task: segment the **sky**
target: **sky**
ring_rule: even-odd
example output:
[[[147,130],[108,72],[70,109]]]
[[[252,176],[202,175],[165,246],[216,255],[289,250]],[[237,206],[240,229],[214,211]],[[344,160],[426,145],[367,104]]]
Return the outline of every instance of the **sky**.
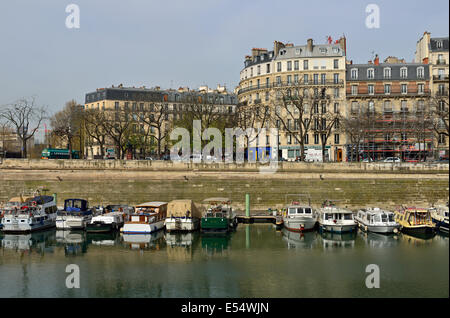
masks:
[[[252,47],[272,49],[274,40],[305,46],[307,38],[313,38],[316,43],[325,43],[327,35],[337,39],[344,34],[347,39],[347,58],[356,63],[367,63],[376,52],[382,61],[388,56],[397,56],[411,62],[414,57],[416,43],[426,30],[430,32],[432,37],[448,36],[449,22],[449,0],[420,1],[416,0],[344,0],[317,0],[313,1],[293,0],[120,0],[1,0],[0,5],[0,108],[22,97],[35,96],[37,103],[47,107],[50,114],[62,109],[67,101],[74,99],[83,105],[85,93],[114,85],[172,88],[184,87],[197,88],[202,84],[214,88],[220,83],[231,90],[238,85],[245,55],[250,55]],[[66,7],[74,3],[80,8],[80,28],[66,28]],[[370,3],[379,6],[380,28],[366,28],[366,8]]]

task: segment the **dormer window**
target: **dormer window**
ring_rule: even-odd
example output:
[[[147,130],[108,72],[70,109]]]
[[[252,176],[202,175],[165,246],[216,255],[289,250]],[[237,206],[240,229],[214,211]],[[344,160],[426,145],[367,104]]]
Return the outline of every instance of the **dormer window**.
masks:
[[[400,77],[403,78],[407,78],[407,69],[406,67],[402,67],[400,70]]]
[[[367,78],[370,79],[374,79],[374,70],[373,68],[369,68],[367,71]]]
[[[424,78],[424,68],[422,67],[418,67],[417,70],[417,77],[420,78]]]
[[[358,77],[358,69],[354,68],[356,69],[351,69],[351,79],[357,79]]]
[[[385,80],[386,79],[392,78],[391,77],[391,68],[384,68],[383,72]]]
[[[298,55],[300,55],[301,51],[301,49],[300,48],[296,48],[295,50],[295,54]]]
[[[436,45],[437,47],[438,48],[442,48],[442,41],[437,41]]]
[[[320,48],[319,50],[321,54],[326,54],[327,53],[327,49],[325,48]]]

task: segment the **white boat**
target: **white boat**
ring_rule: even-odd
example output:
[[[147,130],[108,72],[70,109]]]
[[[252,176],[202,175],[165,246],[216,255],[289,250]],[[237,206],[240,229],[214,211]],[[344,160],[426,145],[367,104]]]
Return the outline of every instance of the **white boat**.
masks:
[[[55,226],[57,207],[53,196],[37,195],[38,196],[24,198],[14,202],[10,201],[10,204],[3,209],[4,215],[1,222],[3,226],[2,230],[6,233],[10,232],[19,233],[26,233],[51,228]]]
[[[395,220],[395,214],[390,211],[380,209],[375,207],[376,208],[363,209],[359,210],[355,216],[355,219],[358,224],[359,228],[367,232],[367,231],[377,233],[390,234],[399,232],[400,225]]]
[[[86,232],[96,232],[98,233],[103,232],[109,232],[119,230],[123,226],[124,222],[124,212],[111,212],[101,215],[93,216],[89,223],[86,226]]]
[[[125,234],[147,234],[155,232],[163,229],[165,225],[165,221],[167,213],[167,202],[148,202],[136,206],[134,213],[130,214],[129,220],[125,221],[122,231]]]
[[[283,214],[283,226],[290,231],[297,232],[311,231],[315,228],[317,221],[317,214],[311,206],[309,201],[308,204],[301,204],[299,200],[292,200],[288,206],[287,204],[286,210]]]
[[[449,207],[447,203],[447,206],[440,206],[434,207],[430,209],[432,220],[435,224],[439,231],[449,233]]]
[[[64,205],[64,209],[57,212],[56,225],[57,229],[68,230],[84,230],[86,226],[91,220],[95,212],[93,208],[89,208],[88,201],[81,199],[66,199]]]
[[[192,200],[174,200],[169,202],[167,208],[167,217],[165,221],[165,226],[167,231],[193,231],[199,229],[201,215],[200,211]]]
[[[352,211],[347,209],[341,208],[336,206],[330,202],[326,202],[319,210],[319,225],[321,231],[326,231],[335,233],[339,233],[354,232],[357,230],[357,224],[354,219],[354,215]]]

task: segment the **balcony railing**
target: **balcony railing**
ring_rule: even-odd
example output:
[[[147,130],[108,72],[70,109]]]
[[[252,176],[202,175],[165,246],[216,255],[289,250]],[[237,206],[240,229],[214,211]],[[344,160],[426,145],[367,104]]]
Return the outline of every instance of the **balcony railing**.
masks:
[[[436,93],[436,96],[448,96],[449,94],[449,90],[447,89],[440,89],[442,90],[438,90]]]
[[[243,88],[238,91],[238,94],[240,94],[251,91],[255,90],[264,89],[276,88],[291,87],[305,87],[331,85],[341,85],[341,87],[344,83],[344,80],[327,80],[325,81],[320,81],[316,82],[312,81],[304,82],[277,82],[266,84],[265,84]]]
[[[433,81],[448,81],[449,79],[449,75],[447,74],[445,75],[433,75]]]
[[[401,91],[396,91],[388,93],[381,92],[377,93],[355,93],[357,94],[350,93],[346,94],[347,98],[356,97],[384,97],[388,98],[389,97],[410,96],[429,96],[430,94],[430,90],[426,90],[422,92],[415,91],[415,92],[408,91],[410,92],[405,93],[399,92]]]
[[[436,65],[446,65],[447,63],[445,59],[439,59],[436,61]]]

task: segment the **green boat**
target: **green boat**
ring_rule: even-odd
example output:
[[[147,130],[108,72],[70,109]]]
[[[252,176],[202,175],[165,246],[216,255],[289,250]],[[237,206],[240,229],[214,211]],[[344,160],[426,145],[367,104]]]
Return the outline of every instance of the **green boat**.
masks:
[[[201,232],[227,232],[231,231],[237,227],[237,221],[236,214],[232,211],[231,200],[227,198],[210,198],[203,201],[203,202],[207,207],[201,219]]]

